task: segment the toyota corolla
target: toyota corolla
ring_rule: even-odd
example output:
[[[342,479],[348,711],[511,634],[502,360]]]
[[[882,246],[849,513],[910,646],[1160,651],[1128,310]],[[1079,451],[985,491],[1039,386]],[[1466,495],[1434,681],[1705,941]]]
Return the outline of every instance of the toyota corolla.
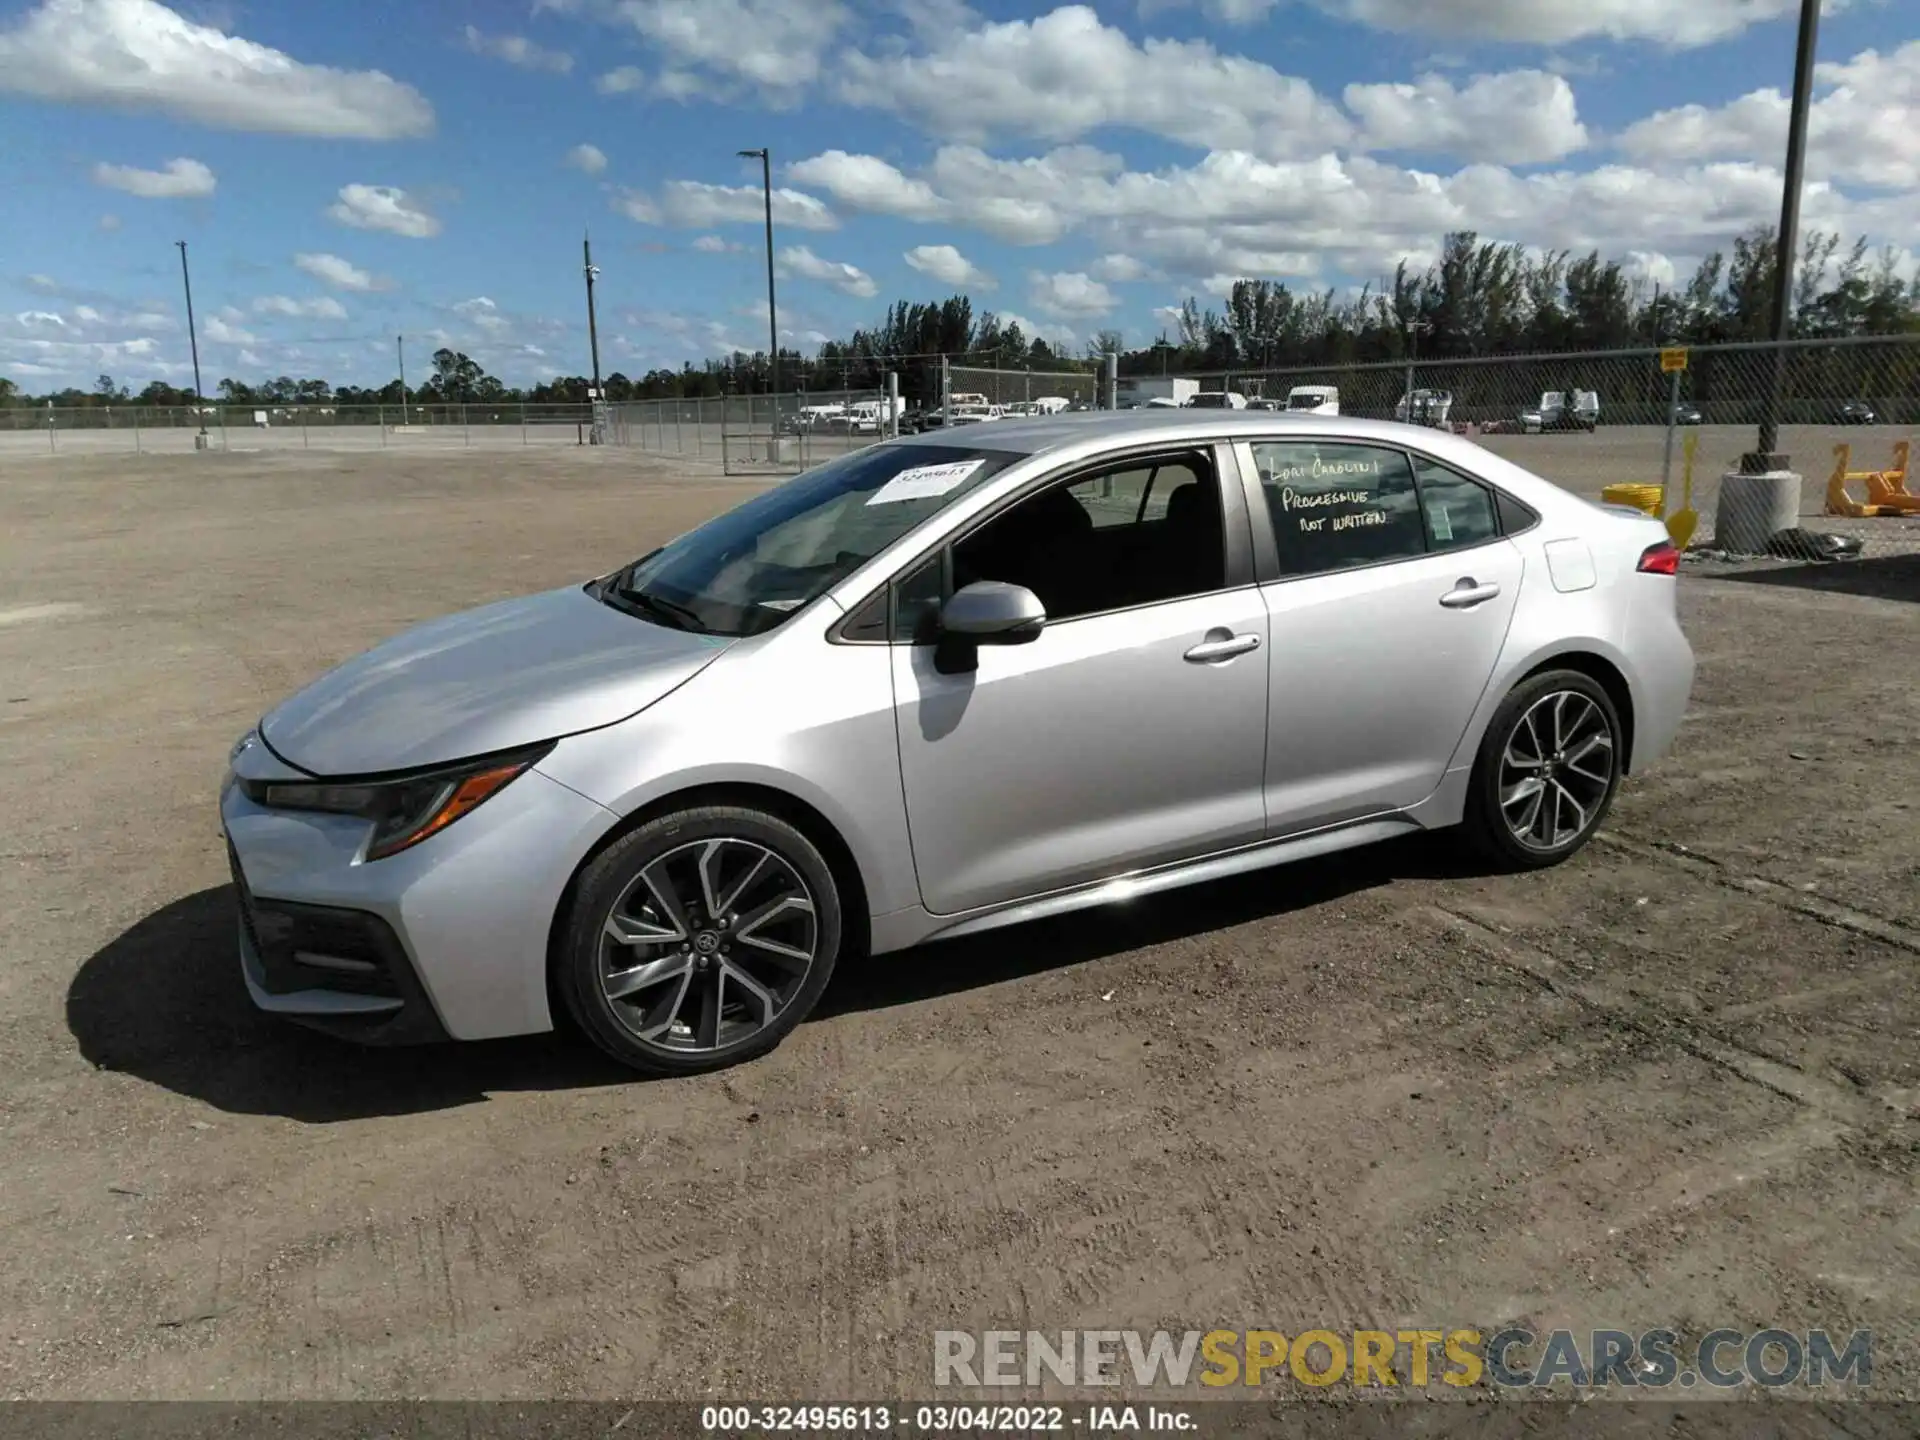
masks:
[[[1458,827],[1494,864],[1525,869],[1564,862],[1595,834],[1624,779],[1667,751],[1687,705],[1695,662],[1676,618],[1677,554],[1659,522],[1583,500],[1465,440],[1427,428],[1274,411],[1143,411],[1000,422],[882,443],[808,471],[608,575],[424,624],[344,664],[272,710],[235,745],[222,797],[246,988],[263,1010],[369,1042],[474,1039],[546,1031],[562,1010],[605,1051],[641,1071],[686,1074],[768,1051],[808,1014],[847,955],[884,953],[1416,833]]]

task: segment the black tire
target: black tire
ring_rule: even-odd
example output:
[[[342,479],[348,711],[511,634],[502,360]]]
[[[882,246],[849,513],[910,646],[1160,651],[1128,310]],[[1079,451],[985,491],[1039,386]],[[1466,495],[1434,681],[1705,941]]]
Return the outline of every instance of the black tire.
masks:
[[[812,1010],[831,979],[845,929],[838,884],[820,850],[800,831],[775,815],[747,807],[705,806],[664,815],[640,826],[605,849],[582,872],[556,959],[556,981],[571,1017],[599,1048],[626,1066],[650,1075],[689,1075],[727,1068],[772,1051]],[[727,933],[727,917],[703,914],[704,899],[749,868],[742,862],[709,890],[701,867],[703,856],[716,855],[722,868],[737,850],[747,858],[757,849],[777,858],[762,880],[742,881],[773,897],[763,909],[788,896],[779,925],[801,925],[809,914],[812,957],[803,975],[781,979],[792,961],[760,951],[770,937],[737,943],[752,917],[740,916],[740,929]],[[691,968],[675,996],[676,970],[629,999],[609,996],[613,970],[636,974],[646,962],[671,971],[682,956]],[[607,934],[617,906],[634,917],[622,922],[628,933],[656,934],[676,928],[684,939],[621,943]],[[781,1001],[770,1019],[730,1040],[728,1029],[755,1023],[750,1010],[770,1013],[762,994]],[[669,1001],[668,1028],[659,1038],[645,1038],[639,1031],[656,1027]],[[675,896],[684,924],[657,897],[662,886]],[[804,947],[790,928],[777,944],[791,951]],[[714,999],[711,1031],[704,1001],[710,988]],[[791,897],[803,891],[809,910],[793,905]],[[689,1002],[696,1007],[690,1020],[679,1013]],[[728,985],[741,999],[729,1002]],[[684,883],[691,863],[694,882]]]
[[[1605,819],[1617,793],[1626,760],[1624,729],[1614,704],[1603,687],[1583,672],[1553,669],[1520,683],[1498,707],[1482,739],[1470,783],[1464,826],[1473,845],[1500,869],[1541,870],[1560,864],[1586,846]],[[1572,726],[1571,744],[1547,747],[1542,756],[1544,781],[1542,810],[1559,785],[1558,808],[1551,816],[1537,813],[1527,841],[1515,832],[1527,817],[1527,796],[1518,796],[1511,808],[1501,805],[1510,744],[1516,756],[1529,757],[1544,718],[1553,712],[1539,708],[1556,696],[1579,696],[1588,706],[1568,703],[1562,712],[1570,721],[1579,714],[1587,723]],[[1585,754],[1578,769],[1552,757],[1583,746],[1591,736],[1603,733],[1607,760],[1605,785],[1597,785],[1588,777],[1595,772]],[[1576,830],[1552,843],[1553,827],[1573,818],[1575,809],[1585,816]]]

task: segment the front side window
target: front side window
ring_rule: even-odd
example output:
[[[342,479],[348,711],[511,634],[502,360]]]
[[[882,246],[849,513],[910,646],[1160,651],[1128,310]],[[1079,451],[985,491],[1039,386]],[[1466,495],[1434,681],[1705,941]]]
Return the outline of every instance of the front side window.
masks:
[[[1053,622],[1208,593],[1225,587],[1225,532],[1219,480],[1210,451],[1179,451],[1061,482],[1024,499],[954,545],[951,583],[955,589],[980,580],[1000,580],[1033,590]]]
[[[1423,555],[1428,547],[1409,457],[1399,450],[1337,442],[1287,441],[1252,445],[1284,576],[1305,576]]]
[[[882,445],[850,454],[816,468],[721,515],[595,585],[593,593],[604,602],[656,623],[707,634],[745,637],[774,628],[872,558],[1021,457],[1013,453],[962,446]]]

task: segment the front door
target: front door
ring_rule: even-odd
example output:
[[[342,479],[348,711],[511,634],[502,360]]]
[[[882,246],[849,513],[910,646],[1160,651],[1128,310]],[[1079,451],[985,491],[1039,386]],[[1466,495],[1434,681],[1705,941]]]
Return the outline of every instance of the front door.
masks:
[[[1049,621],[1037,640],[1021,645],[981,645],[976,673],[942,674],[935,668],[933,645],[897,644],[893,656],[897,723],[911,839],[923,904],[942,915],[1009,902],[1256,840],[1262,836],[1267,697],[1267,606],[1227,546],[1227,526],[1247,524],[1239,505],[1225,506],[1213,451],[1203,449],[1128,461],[1119,469],[1076,475],[1022,500],[952,547],[947,577],[937,560],[903,583],[900,612],[935,604],[946,590],[985,578],[1022,584],[1042,598]]]
[[[1494,495],[1476,481],[1396,449],[1347,443],[1278,442],[1251,446],[1280,560],[1281,579],[1264,587],[1272,634],[1270,730],[1265,774],[1269,833],[1278,836],[1417,805],[1438,787],[1499,661],[1520,589],[1525,558],[1501,533]]]

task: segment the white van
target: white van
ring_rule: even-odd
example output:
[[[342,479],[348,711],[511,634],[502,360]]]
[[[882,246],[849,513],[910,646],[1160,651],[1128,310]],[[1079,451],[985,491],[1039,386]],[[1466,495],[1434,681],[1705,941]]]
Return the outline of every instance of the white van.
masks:
[[[1287,411],[1298,414],[1315,414],[1336,416],[1340,414],[1340,392],[1335,386],[1306,386],[1295,386],[1288,392]]]
[[[1246,396],[1238,392],[1222,391],[1200,391],[1188,398],[1185,403],[1185,408],[1213,408],[1242,410],[1247,408]]]

